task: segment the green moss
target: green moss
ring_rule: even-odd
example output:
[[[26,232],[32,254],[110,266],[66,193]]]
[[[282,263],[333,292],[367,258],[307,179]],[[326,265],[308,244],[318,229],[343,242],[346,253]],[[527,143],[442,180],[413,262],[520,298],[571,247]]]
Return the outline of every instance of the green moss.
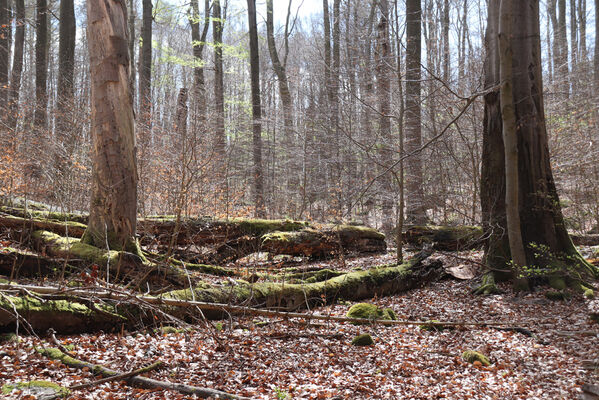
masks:
[[[339,225],[334,228],[333,231],[339,233],[341,237],[350,238],[354,236],[358,236],[361,238],[385,240],[385,235],[377,230],[365,226],[347,225]]]
[[[218,266],[213,265],[201,264],[185,263],[180,261],[171,259],[171,262],[176,265],[183,267],[184,266],[187,270],[194,271],[206,274],[218,276],[234,276],[238,273],[234,270]]]
[[[89,315],[93,312],[84,305],[79,303],[63,300],[49,300],[43,302],[35,297],[25,296],[20,297],[16,296],[4,296],[0,298],[0,307],[8,309],[13,309],[13,305],[19,313],[32,312],[64,312]]]
[[[462,355],[462,358],[466,361],[470,363],[474,363],[476,361],[480,362],[482,365],[487,366],[491,365],[491,363],[488,358],[483,354],[479,352],[470,350],[466,350]]]
[[[487,295],[498,294],[502,291],[496,286],[495,282],[495,278],[493,273],[486,273],[483,277],[480,285],[472,290],[472,293],[476,295]]]
[[[549,278],[549,286],[554,289],[559,291],[564,290],[567,288],[566,282],[565,281],[562,277],[558,276],[552,276],[550,277]]]
[[[308,226],[308,222],[298,221],[294,221],[286,219],[284,220],[249,219],[248,219],[237,218],[230,220],[239,226],[243,233],[255,235],[262,235],[268,232],[275,231],[282,231],[287,232],[300,230]]]
[[[35,389],[46,389],[45,392],[50,391],[55,395],[65,398],[70,394],[70,391],[66,388],[52,382],[46,381],[41,381],[36,380],[28,382],[21,382],[14,384],[6,384],[2,386],[2,394],[8,395],[14,390],[23,390],[28,389],[32,390],[36,395]]]
[[[352,306],[347,312],[346,316],[350,318],[362,319],[379,320],[396,320],[396,315],[392,310],[388,308],[384,309],[379,308],[375,305],[368,303],[359,303]]]
[[[163,335],[173,334],[180,333],[184,333],[185,331],[184,329],[171,326],[164,326],[154,330],[157,332],[162,334]]]
[[[441,321],[437,320],[429,320],[424,324],[419,325],[419,328],[426,331],[437,331],[439,332],[445,330],[451,330],[455,328],[452,326],[447,326],[442,324]]]
[[[9,342],[13,343],[17,343],[20,342],[21,339],[20,338],[17,334],[13,333],[6,333],[4,334],[0,334],[0,344],[5,343],[9,343]]]
[[[353,338],[352,342],[350,343],[354,346],[369,346],[374,344],[374,341],[370,334],[362,334]]]
[[[588,288],[583,292],[583,296],[588,299],[594,299],[595,297],[594,290],[590,288]]]
[[[563,291],[549,290],[551,291],[546,291],[544,294],[547,299],[554,301],[562,301],[567,300],[572,296],[568,293]]]

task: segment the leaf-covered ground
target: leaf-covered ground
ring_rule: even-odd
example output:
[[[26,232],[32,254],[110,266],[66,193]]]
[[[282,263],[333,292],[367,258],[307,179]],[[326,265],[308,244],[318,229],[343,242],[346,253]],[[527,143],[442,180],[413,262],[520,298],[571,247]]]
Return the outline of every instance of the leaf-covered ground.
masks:
[[[599,375],[583,368],[583,361],[599,359],[599,325],[589,320],[587,302],[579,295],[566,302],[550,302],[539,292],[517,297],[507,287],[504,294],[479,298],[470,294],[472,282],[446,280],[402,295],[372,300],[378,305],[393,308],[401,320],[477,321],[482,322],[502,321],[533,331],[537,336],[533,338],[520,333],[481,327],[467,327],[450,330],[428,331],[416,326],[361,326],[333,323],[307,325],[299,321],[261,320],[269,323],[258,326],[253,316],[239,317],[180,333],[146,332],[59,337],[63,344],[73,346],[72,356],[122,371],[130,371],[158,360],[165,362],[165,367],[147,375],[156,379],[212,388],[257,399],[474,399],[577,399],[583,382],[598,383]],[[48,340],[25,336],[19,341],[0,344],[0,383],[36,380],[48,380],[68,386],[94,380],[90,371],[75,370],[37,355],[31,347],[51,344]],[[136,389],[121,383],[111,382],[72,393],[71,399],[170,399],[189,398],[177,393]],[[465,350],[477,350],[487,354],[493,363],[489,367],[467,363],[460,357]],[[359,333],[371,333],[376,343],[368,347],[354,347],[349,342]],[[343,316],[351,304],[339,304],[311,311]],[[7,399],[23,398],[23,394],[15,390]]]

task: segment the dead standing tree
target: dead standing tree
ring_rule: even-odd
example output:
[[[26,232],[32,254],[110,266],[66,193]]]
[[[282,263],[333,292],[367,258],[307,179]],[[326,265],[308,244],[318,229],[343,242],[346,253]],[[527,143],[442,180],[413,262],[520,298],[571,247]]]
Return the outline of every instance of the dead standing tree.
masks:
[[[91,205],[88,226],[82,241],[97,247],[137,252],[137,244],[135,238],[137,215],[137,172],[135,152],[134,118],[129,76],[130,66],[128,47],[127,10],[124,0],[87,0],[88,28],[87,34],[90,60],[92,88],[91,106],[92,112],[93,161]]]

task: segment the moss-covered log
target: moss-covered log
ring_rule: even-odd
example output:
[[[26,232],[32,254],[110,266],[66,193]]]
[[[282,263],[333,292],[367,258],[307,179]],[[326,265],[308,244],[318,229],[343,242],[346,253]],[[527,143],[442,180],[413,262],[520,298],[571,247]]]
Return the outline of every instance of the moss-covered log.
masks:
[[[24,325],[22,320],[19,326],[31,326],[37,333],[45,333],[50,327],[65,334],[104,330],[108,331],[120,328],[122,323],[128,323],[127,318],[118,315],[113,307],[103,305],[93,306],[72,300],[44,300],[30,296],[22,296],[0,295],[0,330],[14,329],[18,317],[26,320],[28,325]]]
[[[260,237],[266,233],[274,231],[292,231],[299,230],[307,226],[306,222],[287,220],[270,220],[237,218],[229,219],[216,219],[208,217],[200,218],[182,218],[177,241],[177,245],[201,245],[220,244],[230,242],[245,236]],[[159,243],[168,244],[174,231],[176,222],[173,216],[153,216],[138,221],[138,229],[142,236],[142,243]]]
[[[188,284],[188,278],[180,268],[150,262],[137,254],[121,251],[101,249],[82,242],[78,239],[65,237],[46,231],[35,231],[32,236],[38,250],[43,253],[52,256],[61,258],[71,263],[81,263],[89,265],[94,264],[101,268],[109,268],[112,279],[133,282],[140,287],[148,285],[152,288],[162,288],[169,282],[181,287]]]
[[[80,223],[86,225],[88,220],[88,215],[84,214],[71,213],[56,211],[51,211],[48,209],[41,210],[36,208],[23,208],[11,206],[0,206],[0,213],[11,215],[27,219],[32,219],[49,220],[61,222],[67,221]]]
[[[440,261],[425,262],[428,253],[421,253],[403,264],[396,266],[383,266],[361,271],[352,271],[323,281],[298,284],[265,282],[250,283],[245,281],[239,281],[220,286],[205,284],[196,285],[193,290],[187,289],[169,292],[165,296],[170,298],[192,300],[213,303],[240,304],[288,310],[294,310],[333,302],[338,299],[353,300],[358,300],[380,296],[386,296],[402,292],[422,286],[431,281],[437,279],[444,274]]]
[[[584,235],[580,234],[572,234],[571,232],[570,237],[574,245],[579,246],[595,246],[599,245],[599,234],[588,234]]]
[[[288,232],[273,232],[263,236],[261,250],[276,254],[284,254],[296,256],[302,256],[321,257],[344,253],[371,253],[382,252],[386,250],[385,235],[373,229],[359,226],[341,225],[339,226],[326,226],[319,230],[307,228],[300,231]]]
[[[141,312],[144,304],[151,304],[178,318],[198,318],[198,307],[207,318],[221,318],[234,310],[224,310],[222,304],[261,307],[289,311],[331,303],[339,299],[356,300],[395,294],[425,285],[443,275],[443,268],[439,261],[426,261],[427,255],[423,253],[398,266],[381,266],[362,271],[353,271],[319,282],[288,283],[232,281],[222,285],[203,283],[195,285],[193,289],[178,290],[166,293],[159,298],[146,296],[140,301],[131,301],[131,296],[105,291],[97,291],[89,295],[119,305],[118,312],[125,316],[134,315],[112,326],[137,326],[140,322],[151,323],[159,322],[165,316],[151,312]],[[43,303],[47,308],[60,310],[60,320],[51,313],[44,313],[40,300],[11,296],[12,303],[17,304],[19,312],[29,320],[34,329],[41,331],[51,327],[60,332],[71,332],[77,327],[83,332],[96,330],[96,325],[92,323],[85,325],[86,318],[91,318],[89,307],[76,301],[72,303],[61,300],[48,301]],[[88,293],[84,290],[71,289],[59,292],[64,296],[84,297]],[[42,298],[46,294],[56,296],[56,289],[30,288],[37,291]],[[6,311],[6,315],[10,318],[11,300],[0,304]],[[184,304],[179,305],[180,300],[191,300],[195,302],[190,308]],[[24,301],[28,304],[25,308],[18,303]],[[68,314],[73,316],[74,321],[68,321]],[[246,311],[245,307],[238,307],[242,312]],[[0,294],[0,299],[8,297]],[[105,321],[106,315],[100,315]],[[118,316],[114,318],[126,318]]]
[[[31,232],[37,230],[46,230],[64,236],[77,237],[81,237],[86,228],[84,224],[77,222],[67,220],[63,221],[40,218],[26,218],[10,215],[0,215],[0,228],[16,229],[17,230]]]
[[[433,249],[445,251],[452,251],[476,249],[482,247],[484,238],[482,228],[474,226],[434,226],[429,225],[425,226],[413,226],[407,229],[403,236],[405,242],[414,246],[420,248],[426,245],[432,245]]]

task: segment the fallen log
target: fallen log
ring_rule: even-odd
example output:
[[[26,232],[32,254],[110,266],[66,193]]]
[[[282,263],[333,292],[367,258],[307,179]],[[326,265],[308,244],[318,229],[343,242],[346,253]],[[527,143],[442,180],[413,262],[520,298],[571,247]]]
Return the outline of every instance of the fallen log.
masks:
[[[0,290],[11,291],[22,289],[41,296],[47,295],[79,298],[101,299],[105,302],[119,305],[119,317],[123,319],[118,326],[122,324],[135,326],[143,322],[154,323],[153,314],[148,313],[146,319],[139,316],[139,310],[153,305],[169,315],[180,319],[197,317],[195,310],[200,309],[206,317],[216,319],[221,318],[228,313],[247,312],[247,305],[289,311],[332,303],[338,299],[355,300],[395,294],[422,286],[429,282],[437,279],[444,274],[440,261],[425,262],[428,254],[423,253],[399,266],[383,266],[361,271],[353,271],[318,282],[293,284],[287,283],[230,281],[222,285],[204,283],[196,284],[193,289],[178,290],[165,293],[159,297],[145,296],[134,296],[130,293],[98,288],[94,291],[74,289],[65,289],[11,285],[0,285]],[[52,313],[45,314],[40,306],[33,315],[27,308],[29,318],[35,317],[32,326],[37,330],[41,326],[46,330],[51,326],[57,331],[64,331],[62,324],[54,320]],[[90,310],[78,302],[75,316],[80,320],[82,316],[88,317]],[[12,303],[20,304],[31,301],[11,294]],[[0,307],[9,311],[12,307],[10,302],[0,299]],[[6,325],[14,322],[14,317],[0,320]],[[59,300],[48,300],[46,307],[51,306]],[[108,310],[116,314],[116,307]],[[135,318],[127,318],[129,314],[135,315]]]
[[[318,230],[306,228],[299,231],[285,232],[273,232],[263,236],[261,250],[276,254],[283,254],[295,256],[323,257],[346,253],[374,253],[386,251],[385,235],[373,229],[360,226],[340,225],[338,226],[326,226]]]
[[[238,218],[228,219],[216,219],[208,217],[200,218],[182,218],[176,243],[181,246],[190,245],[201,245],[220,244],[233,241],[244,236],[260,237],[266,233],[274,231],[292,231],[301,229],[307,226],[308,222],[287,220],[271,220]],[[168,245],[175,228],[176,222],[174,218],[166,216],[157,216],[138,220],[138,231],[140,232],[142,244],[151,243],[159,243]]]
[[[171,283],[181,287],[188,285],[188,278],[182,269],[150,262],[142,256],[124,251],[106,250],[83,243],[79,239],[63,237],[48,231],[36,231],[31,235],[37,248],[41,253],[66,260],[70,262],[83,261],[87,264],[109,269],[114,280],[122,280],[134,283],[138,286],[149,286],[153,289],[164,287],[165,283]]]
[[[84,214],[70,213],[54,211],[50,211],[46,209],[24,208],[11,206],[0,206],[0,213],[28,219],[41,219],[62,222],[66,221],[82,223],[86,225],[88,220],[88,215]]]
[[[500,322],[468,321],[395,320],[387,319],[375,319],[359,318],[311,313],[290,312],[267,309],[263,309],[237,305],[208,303],[196,301],[144,296],[125,295],[120,293],[106,291],[93,293],[100,298],[121,301],[127,301],[137,300],[145,303],[171,307],[188,308],[196,308],[206,311],[225,311],[234,315],[242,314],[281,318],[285,320],[290,319],[301,319],[307,321],[311,320],[357,324],[394,325],[399,325],[403,326],[412,325],[438,326],[443,327],[451,326],[456,327],[464,326],[479,327],[498,327],[498,329],[514,331],[522,333],[525,329],[521,327],[523,323],[514,321]],[[19,285],[11,285],[11,288],[26,288],[37,293],[61,293],[61,289],[49,287],[39,287]],[[81,295],[86,292],[74,290],[73,293]],[[5,288],[0,284],[0,291]]]
[[[595,246],[599,245],[599,234],[580,234],[570,233],[570,238],[571,238],[574,245],[579,246]]]
[[[419,248],[421,248],[426,245],[430,245],[434,250],[453,251],[478,249],[483,245],[484,235],[481,227],[474,226],[436,226],[428,225],[426,226],[415,226],[409,227],[403,235],[404,242]]]
[[[6,215],[0,215],[0,228],[16,229],[21,231],[32,232],[38,230],[43,230],[52,232],[64,236],[76,237],[78,238],[82,236],[86,228],[86,225],[80,223],[67,220],[63,221],[35,218],[23,218],[18,216]]]
[[[140,376],[131,376],[125,380],[132,385],[137,387],[159,389],[176,391],[188,395],[194,395],[203,398],[226,399],[246,399],[241,397],[217,390],[209,388],[197,387],[183,384],[160,381],[151,378]],[[111,377],[124,374],[119,372],[105,367],[99,364],[95,364],[77,359],[63,352],[56,348],[37,348],[36,351],[40,354],[50,359],[60,361],[69,367],[81,369],[86,368],[95,374],[107,377]]]
[[[8,247],[0,248],[0,274],[15,279],[21,276],[50,276],[55,275],[57,271],[64,267],[68,267],[65,260],[43,256],[32,251]]]

